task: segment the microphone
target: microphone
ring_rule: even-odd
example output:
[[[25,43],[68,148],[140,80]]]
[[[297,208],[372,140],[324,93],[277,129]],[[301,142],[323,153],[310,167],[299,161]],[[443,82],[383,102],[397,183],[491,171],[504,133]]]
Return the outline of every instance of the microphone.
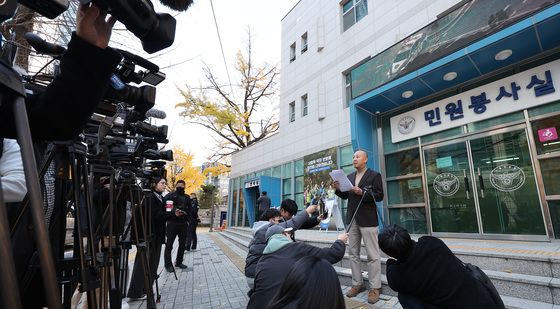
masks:
[[[165,119],[166,117],[166,113],[163,111],[157,109],[153,109],[153,108],[149,110],[145,113],[146,117],[150,117],[160,119]]]
[[[25,35],[27,41],[35,50],[38,53],[58,57],[56,56],[60,56],[66,52],[66,48],[62,46],[48,42],[36,34],[28,31]]]
[[[193,2],[193,0],[160,0],[160,3],[176,11],[186,11]]]

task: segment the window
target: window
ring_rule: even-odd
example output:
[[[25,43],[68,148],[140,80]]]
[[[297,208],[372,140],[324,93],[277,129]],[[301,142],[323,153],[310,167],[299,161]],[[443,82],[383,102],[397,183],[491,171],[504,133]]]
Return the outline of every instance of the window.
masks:
[[[305,209],[304,204],[304,193],[303,195],[304,187],[303,179],[304,177],[304,164],[303,159],[302,159],[295,162],[295,192],[294,199],[296,202],[298,206],[298,210],[300,210]]]
[[[296,58],[296,43],[294,42],[290,47],[290,62],[293,62]]]
[[[345,75],[345,94],[346,92],[344,107],[345,108],[349,107],[350,103],[352,99],[351,88],[351,76],[350,72],[346,74]]]
[[[301,52],[302,54],[307,51],[308,48],[307,43],[307,32],[301,36]]]
[[[305,94],[305,95],[301,97],[301,101],[302,117],[307,115],[308,113],[308,105],[307,94]]]
[[[349,0],[343,4],[342,8],[343,12],[343,31],[345,31],[368,14],[367,4],[367,0]]]
[[[289,105],[289,122],[294,122],[295,120],[295,102],[291,102]]]

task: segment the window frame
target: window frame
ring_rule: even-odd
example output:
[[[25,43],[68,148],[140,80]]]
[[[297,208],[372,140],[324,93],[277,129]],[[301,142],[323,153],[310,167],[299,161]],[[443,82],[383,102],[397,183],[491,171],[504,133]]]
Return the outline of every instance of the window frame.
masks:
[[[289,121],[290,123],[295,121],[295,101],[293,101],[289,103],[289,113],[288,118],[289,116]]]
[[[308,34],[306,31],[301,37],[301,54],[305,53],[308,49]]]
[[[341,3],[342,21],[342,32],[345,32],[362,19],[369,14],[369,12],[367,4],[367,0],[349,0]],[[366,13],[358,19],[357,13],[357,9],[358,5],[362,3],[362,1],[365,1],[365,5]],[[344,25],[345,18],[347,14],[350,14],[350,11],[353,16],[353,22],[350,24],[345,28],[345,23]],[[344,6],[346,6],[349,2],[353,4],[345,11]]]
[[[302,117],[305,117],[307,115],[308,115],[309,110],[308,95],[306,94],[302,96],[301,97],[301,111]]]
[[[293,42],[290,46],[290,59],[289,57],[290,63],[296,60],[296,42]]]

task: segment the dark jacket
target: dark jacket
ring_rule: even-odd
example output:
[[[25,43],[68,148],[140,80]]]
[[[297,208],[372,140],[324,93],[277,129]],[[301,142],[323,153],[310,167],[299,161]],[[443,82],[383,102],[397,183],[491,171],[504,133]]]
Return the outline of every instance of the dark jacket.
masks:
[[[259,211],[264,211],[270,208],[271,204],[271,200],[268,196],[264,195],[262,196],[261,196],[257,199],[256,203],[258,207]]]
[[[152,233],[154,236],[154,240],[159,244],[163,244],[165,239],[165,225],[166,221],[176,216],[175,215],[174,212],[166,212],[164,199],[161,196],[161,200],[156,196],[161,194],[152,191],[151,200],[151,213],[152,229]]]
[[[32,135],[34,139],[57,140],[67,140],[76,137],[92,114],[96,106],[102,101],[109,83],[109,78],[122,58],[121,54],[110,48],[102,49],[88,43],[80,38],[74,33],[60,64],[61,74],[55,78],[43,94],[29,96],[26,100],[29,121]],[[14,138],[16,136],[12,105],[1,102],[0,107],[0,136],[10,137]]]
[[[352,184],[363,189],[366,188],[371,189],[373,195],[366,192],[364,192],[365,196],[363,198],[362,204],[357,212],[355,222],[361,227],[374,227],[378,226],[378,221],[376,203],[374,202],[383,200],[384,195],[381,176],[379,173],[368,168],[362,177],[358,185],[355,184],[356,172],[349,174],[348,178]],[[335,194],[343,199],[348,199],[348,205],[346,219],[346,224],[349,224],[353,216],[362,197],[353,193],[352,191],[343,192],[336,190]]]
[[[254,291],[251,295],[247,308],[266,308],[268,304],[282,285],[287,275],[293,264],[303,257],[308,256],[316,256],[320,258],[324,258],[332,264],[339,262],[344,256],[346,246],[343,241],[338,240],[333,243],[331,247],[324,248],[320,248],[304,243],[291,243],[269,254],[264,254],[257,265],[257,270],[254,285]]]
[[[168,221],[170,223],[176,223],[185,224],[188,222],[190,215],[192,206],[190,197],[186,194],[179,194],[175,191],[170,193],[165,196],[165,201],[172,200],[173,202],[174,209],[180,209],[187,213],[183,216],[178,216],[180,217],[175,216],[171,217]]]
[[[189,218],[189,224],[196,225],[198,224],[198,218],[199,220],[198,213],[198,199],[196,198],[192,199],[191,200],[191,206]]]
[[[428,303],[440,308],[468,309],[473,308],[497,308],[486,288],[469,273],[462,263],[440,239],[430,236],[424,236],[414,243],[408,258],[397,261],[391,258],[387,262],[387,278],[389,286],[395,291],[409,294],[418,297],[424,302]]]
[[[274,224],[267,221],[257,221],[253,226],[253,238],[250,243],[244,272],[246,277],[254,278],[256,274],[257,264],[262,256],[264,250],[267,244],[265,237],[267,229]],[[291,227],[295,230],[299,229],[309,218],[307,212],[301,211],[294,216],[289,220],[281,222],[278,224],[286,228]]]

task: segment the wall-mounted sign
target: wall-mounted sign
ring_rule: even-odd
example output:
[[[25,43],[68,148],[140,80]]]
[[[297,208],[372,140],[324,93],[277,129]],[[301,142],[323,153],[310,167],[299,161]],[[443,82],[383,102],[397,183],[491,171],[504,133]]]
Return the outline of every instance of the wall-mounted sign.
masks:
[[[549,127],[551,128],[546,128],[538,130],[539,141],[541,142],[545,142],[554,141],[558,139],[558,135],[557,131],[555,127]]]
[[[436,161],[436,167],[439,169],[453,166],[452,157],[450,156],[445,156],[447,157],[437,158]]]
[[[392,142],[394,143],[426,135],[494,117],[548,103],[560,99],[560,91],[555,91],[554,81],[560,80],[560,59],[549,63],[511,76],[428,105],[413,110],[390,118]]]
[[[408,182],[408,188],[409,190],[422,188],[422,185],[421,178],[417,178],[413,179],[409,179]]]
[[[253,180],[252,180],[245,182],[245,188],[249,188],[256,187],[260,185],[260,181],[257,179]]]

